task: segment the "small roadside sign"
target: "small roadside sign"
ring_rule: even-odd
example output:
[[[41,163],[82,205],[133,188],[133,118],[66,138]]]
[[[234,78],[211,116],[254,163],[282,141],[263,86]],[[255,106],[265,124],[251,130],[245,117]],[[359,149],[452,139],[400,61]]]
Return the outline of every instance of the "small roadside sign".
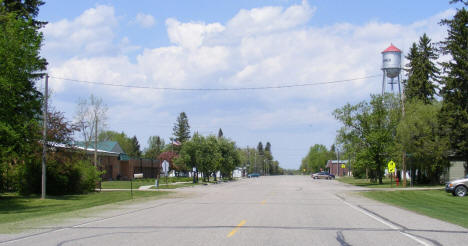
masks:
[[[165,159],[162,164],[162,169],[165,174],[167,174],[167,173],[169,170],[169,164]]]
[[[394,173],[395,171],[395,167],[396,165],[394,161],[392,159],[388,164],[388,172],[390,173]]]
[[[343,169],[347,167],[346,166],[345,164],[341,164],[341,168]]]

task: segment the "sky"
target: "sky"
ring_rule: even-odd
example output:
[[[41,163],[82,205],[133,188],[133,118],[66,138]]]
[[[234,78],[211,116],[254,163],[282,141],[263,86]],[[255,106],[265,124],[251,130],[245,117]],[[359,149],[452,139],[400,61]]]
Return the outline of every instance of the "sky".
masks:
[[[71,1],[51,0],[41,7],[38,19],[50,22],[43,28],[44,40],[41,55],[48,60],[49,86],[52,90],[51,104],[71,121],[75,118],[78,100],[94,95],[100,97],[108,107],[106,129],[125,133],[129,136],[137,136],[142,148],[146,147],[149,136],[161,135],[168,143],[176,119],[180,112],[186,112],[192,132],[196,131],[204,135],[216,134],[221,127],[225,136],[235,141],[238,147],[255,147],[260,142],[271,142],[273,155],[283,168],[296,169],[313,144],[333,145],[340,124],[333,116],[333,111],[348,103],[355,103],[369,99],[370,95],[380,93],[382,79],[381,52],[392,43],[403,51],[403,57],[413,43],[425,32],[435,42],[443,40],[446,35],[446,28],[439,25],[440,19],[452,17],[457,6],[438,0],[349,1],[325,0],[292,1],[284,0],[247,0],[225,1],[208,0],[136,1],[93,1],[89,0]],[[299,84],[312,84],[350,79],[346,82],[277,89],[225,91],[190,91],[158,90],[150,88],[235,88],[270,87]],[[78,82],[73,80],[103,83],[124,86],[109,86]]]

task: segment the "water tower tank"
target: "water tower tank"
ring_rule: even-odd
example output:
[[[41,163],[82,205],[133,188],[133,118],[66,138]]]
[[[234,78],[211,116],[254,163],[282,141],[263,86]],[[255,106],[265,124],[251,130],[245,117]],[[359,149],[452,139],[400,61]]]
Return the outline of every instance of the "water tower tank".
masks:
[[[383,64],[382,69],[385,70],[387,77],[392,78],[394,78],[398,76],[401,70],[401,50],[396,47],[392,44],[388,47],[388,48],[383,51],[382,50],[383,60]]]

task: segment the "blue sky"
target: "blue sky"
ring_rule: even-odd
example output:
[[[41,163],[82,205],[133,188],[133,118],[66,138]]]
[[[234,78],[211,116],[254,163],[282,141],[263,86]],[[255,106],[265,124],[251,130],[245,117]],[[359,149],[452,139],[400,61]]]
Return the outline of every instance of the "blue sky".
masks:
[[[149,136],[158,135],[168,140],[172,133],[172,127],[178,114],[183,111],[187,113],[192,130],[205,134],[216,134],[219,128],[241,147],[257,145],[259,141],[271,143],[273,154],[284,168],[297,168],[311,145],[318,143],[330,146],[335,140],[336,131],[340,127],[331,114],[333,110],[349,102],[354,103],[368,99],[369,94],[380,92],[381,74],[381,53],[391,42],[404,51],[425,32],[435,41],[443,40],[445,29],[438,24],[441,18],[452,16],[454,6],[445,1],[289,1],[285,0],[267,1],[87,1],[56,1],[48,1],[41,9],[39,18],[50,22],[43,30],[45,38],[42,54],[49,62],[50,85],[53,90],[52,104],[70,119],[74,118],[78,99],[87,97],[92,93],[102,98],[108,107],[107,128],[137,136],[144,148]],[[62,78],[154,87],[199,88],[225,88],[271,86],[329,81],[365,77],[376,77],[337,84],[285,89],[233,92],[180,92],[98,86],[57,79]]]

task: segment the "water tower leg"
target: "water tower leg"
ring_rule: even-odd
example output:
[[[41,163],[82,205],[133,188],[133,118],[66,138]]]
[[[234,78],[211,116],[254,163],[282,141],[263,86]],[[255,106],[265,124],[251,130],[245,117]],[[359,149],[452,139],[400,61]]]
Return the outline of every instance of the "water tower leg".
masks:
[[[386,75],[385,70],[383,70],[383,74],[382,87],[382,95],[384,95],[385,87],[385,81]]]
[[[398,86],[400,101],[401,99],[401,90],[400,79],[400,75],[398,75]]]

